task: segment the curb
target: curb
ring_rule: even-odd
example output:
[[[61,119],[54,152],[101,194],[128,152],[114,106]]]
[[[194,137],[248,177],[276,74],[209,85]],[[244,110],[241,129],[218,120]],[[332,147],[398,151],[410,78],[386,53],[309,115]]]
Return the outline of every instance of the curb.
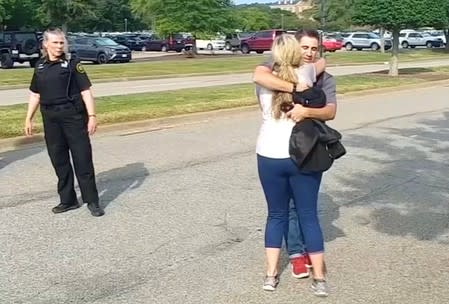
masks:
[[[167,129],[204,122],[225,116],[231,115],[235,115],[251,111],[260,107],[256,105],[201,112],[145,120],[113,124],[109,124],[104,126],[100,125],[95,135],[96,138],[108,135],[128,136],[130,135]],[[442,85],[449,85],[449,79],[444,80],[430,81],[414,84],[383,88],[344,93],[345,94],[337,94],[338,98],[354,97],[381,94],[386,94],[395,91],[400,91],[419,88],[430,87],[434,87]],[[30,148],[40,146],[44,144],[44,137],[41,133],[30,137],[23,136],[4,139],[0,139],[0,153],[15,150]],[[347,99],[343,101],[352,101]]]
[[[258,105],[253,105],[234,108],[222,109],[204,112],[199,112],[145,120],[113,124],[109,124],[104,126],[99,126],[93,138],[100,138],[107,135],[128,136],[141,133],[151,132],[183,126],[201,123],[216,119],[224,116],[237,115],[243,113],[252,111],[258,107]],[[38,147],[45,144],[44,134],[40,133],[30,137],[22,136],[4,139],[0,139],[0,153],[16,150]]]

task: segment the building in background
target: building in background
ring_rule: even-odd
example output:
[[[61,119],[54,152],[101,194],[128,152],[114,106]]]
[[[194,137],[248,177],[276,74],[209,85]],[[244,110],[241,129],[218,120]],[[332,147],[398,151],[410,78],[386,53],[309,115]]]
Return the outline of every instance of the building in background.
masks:
[[[311,0],[280,0],[275,2],[268,4],[269,5],[271,9],[279,9],[289,11],[296,14],[296,15],[301,16],[301,13],[305,10],[309,9],[313,7],[313,4]]]

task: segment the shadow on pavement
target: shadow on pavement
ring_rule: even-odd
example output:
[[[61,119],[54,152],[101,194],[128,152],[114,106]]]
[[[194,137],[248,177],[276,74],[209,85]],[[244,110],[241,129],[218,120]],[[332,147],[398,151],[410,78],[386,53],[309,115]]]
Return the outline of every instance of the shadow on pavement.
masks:
[[[100,203],[103,208],[105,208],[119,196],[126,191],[129,190],[135,189],[141,186],[145,179],[149,176],[149,172],[142,162],[127,164],[125,166],[113,169],[97,174],[97,185],[100,198]]]
[[[349,207],[358,206],[369,207],[369,214],[363,224],[370,224],[377,231],[391,235],[400,236],[411,236],[419,240],[432,240],[444,244],[449,244],[449,111],[441,114],[433,113],[429,119],[417,119],[411,116],[403,119],[412,119],[406,124],[411,126],[405,128],[395,127],[395,120],[385,121],[378,125],[353,131],[346,132],[344,142],[349,152],[344,161],[345,167],[349,167],[352,171],[345,174],[337,174],[338,185],[346,186],[341,190],[334,190],[329,192],[334,198],[338,198],[342,205]],[[327,225],[329,220],[322,220],[323,225]]]
[[[345,233],[339,228],[332,223],[340,217],[340,209],[339,211],[340,206],[334,202],[333,198],[329,195],[320,191],[318,209],[321,227],[323,232],[324,242],[330,242],[336,239],[341,237],[345,237]]]
[[[0,153],[0,170],[1,170],[7,166],[17,161],[25,159],[35,154],[42,152],[45,148],[42,144],[41,146],[34,147],[21,150],[10,151],[6,152]]]

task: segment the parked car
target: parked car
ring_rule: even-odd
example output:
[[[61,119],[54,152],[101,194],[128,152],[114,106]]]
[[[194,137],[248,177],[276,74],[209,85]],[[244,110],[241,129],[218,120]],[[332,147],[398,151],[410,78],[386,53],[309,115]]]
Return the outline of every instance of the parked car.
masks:
[[[38,34],[34,32],[22,31],[6,31],[4,32],[0,32],[0,63],[2,69],[8,69],[13,67],[15,62],[23,63],[28,61],[30,65],[33,68],[41,55],[40,49],[42,48]]]
[[[255,33],[251,32],[236,32],[238,33],[233,33],[225,35],[225,49],[227,50],[231,50],[240,49],[242,40],[250,37]]]
[[[143,46],[144,46],[144,43],[140,38],[126,35],[118,35],[116,36],[110,36],[106,37],[109,38],[116,42],[129,48],[130,50],[141,51]]]
[[[145,51],[164,51],[162,52],[173,51],[180,52],[184,49],[191,49],[193,42],[192,38],[179,33],[169,35],[167,38],[161,38],[155,34],[151,35],[149,39],[145,41],[145,43],[141,50]]]
[[[341,49],[343,45],[343,39],[341,36],[334,34],[326,34],[328,35],[324,35],[323,38],[322,43],[323,51],[328,52],[334,52]]]
[[[221,50],[225,49],[225,42],[224,40],[219,38],[215,38],[215,39],[206,40],[198,39],[196,41],[195,40],[197,49],[206,49],[211,51],[214,50]]]
[[[435,38],[440,39],[441,39],[444,45],[446,45],[447,41],[446,37],[443,31],[436,31],[428,33]]]
[[[256,53],[261,54],[265,51],[269,51],[275,38],[280,35],[286,33],[286,31],[278,29],[269,30],[259,31],[255,33],[251,36],[241,41],[241,50],[243,54],[247,54],[251,52],[251,51],[255,51]]]
[[[440,47],[444,44],[441,38],[434,37],[427,33],[422,33],[414,31],[401,31],[400,33],[399,42],[402,48],[414,48],[417,46],[425,46],[428,48],[436,47]]]
[[[104,64],[110,62],[128,62],[132,59],[131,50],[127,47],[119,44],[109,38],[99,37],[69,37],[69,52],[81,60],[95,62],[93,63]]]
[[[350,51],[354,49],[360,50],[365,49],[370,49],[376,51],[380,49],[381,44],[381,40],[379,36],[373,33],[369,32],[355,32],[351,33],[347,33],[342,35],[344,39],[343,44],[346,50]],[[384,47],[386,51],[392,47],[392,41],[389,39],[384,39]]]
[[[142,46],[142,51],[161,51],[165,52],[168,51],[168,41],[154,34],[153,34],[146,40],[143,47]]]

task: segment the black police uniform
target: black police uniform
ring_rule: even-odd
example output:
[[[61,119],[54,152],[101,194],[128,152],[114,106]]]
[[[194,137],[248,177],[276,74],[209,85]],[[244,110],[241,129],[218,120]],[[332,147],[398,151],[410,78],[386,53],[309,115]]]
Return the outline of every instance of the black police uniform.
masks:
[[[58,189],[61,205],[78,207],[77,197],[74,188],[74,179],[72,166],[70,162],[70,152],[81,193],[84,202],[98,207],[99,199],[95,179],[91,145],[87,129],[88,115],[80,92],[91,87],[89,79],[79,61],[60,59],[56,61],[50,61],[46,59],[40,59],[36,65],[30,87],[31,92],[40,94],[40,109],[42,114],[46,144],[50,158],[58,179]]]

